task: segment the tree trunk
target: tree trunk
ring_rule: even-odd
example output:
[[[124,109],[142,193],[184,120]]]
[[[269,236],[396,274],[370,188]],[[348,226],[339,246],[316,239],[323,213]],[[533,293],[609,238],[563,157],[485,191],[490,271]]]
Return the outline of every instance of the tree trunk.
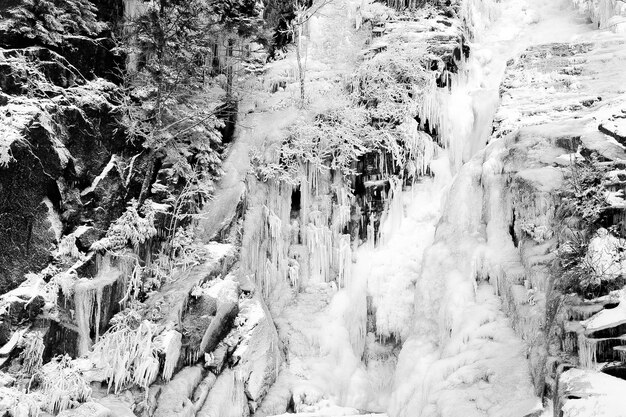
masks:
[[[301,31],[302,27],[300,23],[298,23],[295,30],[296,40],[296,52],[298,68],[299,75],[300,89],[300,93],[301,105],[304,105],[305,97],[305,74],[304,69],[302,65],[301,52]]]
[[[226,52],[227,77],[227,99],[228,101],[232,100],[233,92],[233,80],[234,76],[233,71],[233,58],[232,60],[233,55],[234,39],[230,38],[228,41]]]
[[[149,150],[148,157],[148,166],[146,170],[140,193],[138,200],[138,208],[141,206],[149,194],[156,161],[156,156],[153,150]]]

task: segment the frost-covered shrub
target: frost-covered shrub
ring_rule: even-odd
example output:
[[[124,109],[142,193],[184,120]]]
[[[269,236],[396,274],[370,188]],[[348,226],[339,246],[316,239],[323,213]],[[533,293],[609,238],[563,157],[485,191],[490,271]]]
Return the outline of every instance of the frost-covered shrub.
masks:
[[[202,252],[199,247],[195,243],[195,235],[192,228],[179,228],[175,233],[171,243],[172,249],[172,255],[175,266],[180,266],[186,269],[191,266],[199,264],[202,257]]]
[[[425,57],[394,44],[383,52],[362,63],[358,68],[354,82],[357,100],[365,105],[375,120],[395,124],[401,124],[408,115],[416,115],[424,92],[432,81],[432,74],[425,70],[426,66]]]
[[[561,192],[562,202],[560,209],[563,216],[574,217],[583,222],[582,228],[589,227],[593,228],[601,219],[602,214],[609,208],[605,198],[606,190],[604,184],[607,168],[603,166],[598,162],[597,157],[592,157],[589,159],[577,160],[572,163],[566,178],[564,190]]]
[[[109,329],[93,347],[92,357],[95,363],[102,368],[109,383],[109,387],[118,392],[123,388],[133,383],[146,388],[157,378],[159,370],[158,350],[152,341],[155,335],[156,325],[146,320],[142,320],[141,314],[135,308],[131,307],[126,309],[114,316],[111,320]]]
[[[524,222],[520,224],[520,229],[534,240],[537,242],[541,243],[549,239],[553,236],[553,231],[547,226],[542,224],[538,225],[532,222]]]
[[[353,166],[360,156],[369,150],[374,148],[379,144],[380,140],[374,128],[370,126],[367,111],[362,107],[349,107],[330,111],[319,115],[312,121],[301,120],[289,127],[289,135],[280,148],[278,157],[271,161],[265,161],[258,151],[251,154],[251,159],[257,178],[266,181],[270,179],[282,180],[293,184],[299,181],[298,177],[302,167],[306,164],[311,171],[319,173],[329,170],[333,170],[345,176],[354,174]]]
[[[37,384],[45,401],[44,408],[52,413],[57,413],[63,410],[73,408],[86,401],[91,397],[91,389],[79,370],[74,364],[68,355],[55,357],[40,369],[33,378],[33,382]]]
[[[370,22],[375,23],[387,20],[395,16],[396,12],[392,9],[386,6],[381,3],[376,1],[369,0],[361,7],[361,14],[363,22]]]
[[[8,416],[33,417],[41,415],[40,403],[43,399],[40,393],[36,392],[26,393],[14,387],[0,387],[0,397],[1,401],[0,410]]]
[[[557,211],[555,222],[559,244],[555,266],[556,286],[563,293],[574,292],[589,298],[599,296],[622,286],[626,281],[626,242],[620,234],[622,229],[612,223],[612,219],[607,212],[611,208],[607,201],[607,168],[598,162],[597,157],[574,162],[571,166],[560,194],[561,201]]]
[[[621,288],[626,282],[626,241],[611,235],[606,229],[600,229],[594,237],[589,239],[581,232],[572,234],[569,240],[561,244],[558,251],[556,288],[563,293],[576,293],[588,298],[593,298],[607,293],[615,289]]]
[[[62,42],[63,35],[69,34],[74,35],[80,35],[95,36],[105,29],[106,25],[98,20],[96,14],[97,10],[95,5],[88,0],[24,0],[14,3],[14,7],[6,7],[0,15],[8,22],[12,31],[16,32],[29,39],[37,40],[50,45],[56,45]]]
[[[114,250],[122,249],[128,245],[136,248],[137,247],[156,235],[157,231],[154,225],[155,211],[150,200],[146,201],[139,211],[136,200],[132,200],[128,205],[126,210],[109,228],[105,237],[92,245],[91,250],[99,251]]]
[[[38,331],[33,333],[28,333],[24,338],[23,345],[24,343],[24,348],[20,354],[20,358],[23,364],[22,371],[25,375],[31,376],[35,374],[41,367],[43,363],[43,354],[45,347],[42,336]]]

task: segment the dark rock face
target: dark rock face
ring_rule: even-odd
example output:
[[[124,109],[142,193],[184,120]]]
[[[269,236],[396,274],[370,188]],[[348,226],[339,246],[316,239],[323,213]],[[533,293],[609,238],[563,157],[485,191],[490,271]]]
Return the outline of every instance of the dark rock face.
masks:
[[[98,229],[91,226],[83,226],[76,230],[76,244],[78,249],[83,252],[88,252],[92,244],[104,236],[104,232]]]
[[[218,308],[215,316],[205,332],[200,345],[200,349],[206,353],[210,353],[216,348],[218,344],[230,330],[239,311],[238,304],[235,302],[226,302]]]
[[[27,320],[32,320],[40,314],[41,314],[45,302],[42,296],[39,295],[32,299],[32,300],[20,298],[16,298],[11,304],[8,310],[8,314],[3,317],[13,325],[17,325]]]
[[[54,321],[50,321],[50,326],[44,338],[44,342],[46,349],[43,354],[43,357],[46,361],[57,355],[67,354],[75,358],[78,354],[77,348],[79,335],[77,329],[63,326]]]
[[[616,140],[623,145],[626,144],[626,117],[622,114],[616,115],[600,124],[598,128],[601,132],[612,137]]]
[[[37,34],[19,30],[21,19],[30,19],[19,12],[36,6],[27,0],[0,2],[0,15],[3,19],[0,29],[0,122],[7,130],[0,140],[0,292],[6,292],[23,281],[25,273],[39,271],[52,261],[52,253],[62,235],[70,233],[81,225],[94,226],[78,240],[79,249],[84,251],[105,232],[111,222],[121,214],[127,202],[126,174],[121,171],[129,165],[126,160],[140,151],[125,142],[125,132],[116,109],[120,94],[114,82],[124,62],[122,57],[113,53],[114,41],[107,34],[106,25],[98,19],[94,10],[69,11],[62,5],[49,6],[59,8],[57,17],[68,29],[57,33],[45,28],[39,28]],[[104,9],[100,15],[108,18],[118,15],[123,6],[121,2],[101,2]],[[76,31],[70,28],[73,17],[72,13],[78,13],[74,18],[88,23]]]

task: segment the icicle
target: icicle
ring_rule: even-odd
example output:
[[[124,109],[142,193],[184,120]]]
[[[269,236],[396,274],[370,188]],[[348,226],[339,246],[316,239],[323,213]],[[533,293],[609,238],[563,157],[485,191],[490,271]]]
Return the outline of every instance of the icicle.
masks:
[[[111,266],[111,257],[107,254],[99,263],[101,268],[93,279],[82,278],[75,281],[72,292],[74,297],[75,313],[75,317],[79,333],[78,348],[79,356],[87,355],[91,346],[91,323],[93,318],[95,322],[96,341],[99,337],[103,290],[105,286],[111,285],[122,277],[124,286],[126,277],[118,269]],[[123,256],[122,260],[127,259]]]
[[[178,362],[182,348],[182,334],[175,330],[169,330],[157,338],[165,357],[162,374],[162,376],[165,381],[169,381]]]
[[[592,369],[596,366],[597,352],[597,344],[598,340],[594,339],[590,339],[586,337],[582,332],[578,336],[578,348],[579,362],[581,367],[588,369]]]
[[[381,231],[380,229],[381,244],[383,244],[401,228],[404,215],[403,195],[402,188],[403,190],[402,180],[396,177],[392,177],[389,179],[390,183],[390,193],[386,210],[381,221]]]
[[[349,288],[351,283],[352,258],[351,239],[351,235],[345,234],[339,238],[338,261],[338,273],[337,282],[340,287]]]
[[[133,374],[133,379],[135,383],[142,387],[146,388],[156,380],[159,370],[159,361],[155,354],[152,341],[153,337],[153,324],[145,320],[140,325],[135,334],[135,346],[137,346],[137,350],[133,359],[133,364],[135,367]],[[116,388],[116,392],[120,388]],[[122,373],[122,370],[117,371]]]
[[[101,318],[102,302],[103,288],[99,286],[96,290],[96,307],[95,314],[96,312],[95,321],[95,342],[99,341],[100,331],[100,324]]]
[[[461,7],[460,12],[460,16],[465,24],[466,25],[465,30],[469,38],[473,38],[474,34],[483,30],[491,22],[496,18],[497,14],[496,4],[499,0],[472,0],[467,0],[460,3]]]
[[[368,221],[367,228],[367,242],[368,246],[371,250],[375,248],[375,242],[376,238],[375,233],[375,229],[374,225],[375,219],[374,214],[370,214],[369,223]]]
[[[74,289],[74,294],[75,314],[78,330],[78,355],[81,356],[87,355],[91,346],[90,331],[90,323],[94,305],[95,297],[95,293],[91,281],[87,279],[81,278],[76,282]]]
[[[334,211],[335,215],[333,221],[333,231],[336,236],[341,235],[345,227],[349,224],[350,220],[351,210],[351,202],[349,196],[348,191],[345,185],[340,184],[335,187],[337,199],[338,203],[334,207]]]
[[[310,223],[307,228],[307,248],[310,255],[310,278],[315,282],[329,282],[331,277],[332,251],[332,233],[328,226],[320,226]]]

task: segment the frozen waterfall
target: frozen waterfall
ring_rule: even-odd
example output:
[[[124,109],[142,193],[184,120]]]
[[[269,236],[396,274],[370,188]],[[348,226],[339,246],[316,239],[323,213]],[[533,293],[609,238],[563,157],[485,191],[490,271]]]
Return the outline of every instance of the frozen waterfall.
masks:
[[[574,12],[564,4],[513,0],[476,0],[466,2],[464,11],[470,23],[471,54],[458,73],[453,75],[450,89],[434,88],[426,95],[421,113],[439,130],[443,148],[437,147],[427,165],[432,176],[423,178],[407,191],[394,191],[381,227],[378,246],[364,245],[355,251],[351,283],[332,297],[323,325],[314,332],[324,333],[320,344],[324,359],[301,364],[315,376],[308,383],[328,393],[335,404],[400,417],[431,416],[524,416],[542,409],[541,401],[535,394],[529,372],[528,351],[503,310],[496,281],[500,265],[515,248],[508,233],[502,198],[484,184],[496,180],[502,169],[497,158],[485,160],[483,150],[489,140],[493,118],[499,103],[499,89],[508,60],[532,44],[567,40],[589,29],[574,19]],[[327,415],[343,415],[334,410]]]

